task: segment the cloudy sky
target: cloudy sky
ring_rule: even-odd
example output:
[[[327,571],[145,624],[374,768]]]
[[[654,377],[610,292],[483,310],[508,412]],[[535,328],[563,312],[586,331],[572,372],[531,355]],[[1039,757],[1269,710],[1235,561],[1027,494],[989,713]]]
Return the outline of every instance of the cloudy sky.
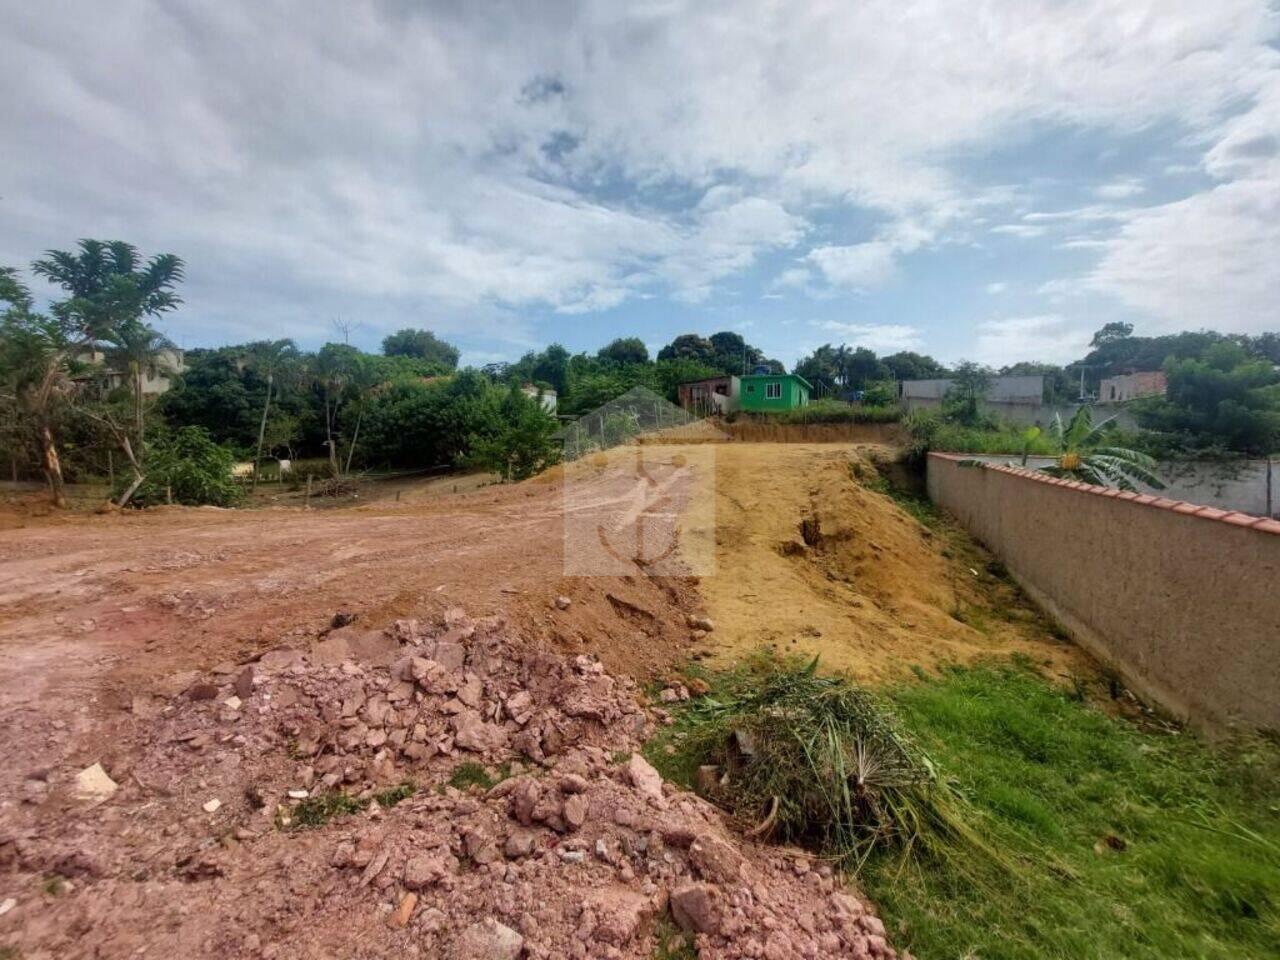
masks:
[[[1280,327],[1280,15],[1266,0],[899,0],[542,2],[55,2],[3,4],[0,25],[0,264],[24,265],[47,247],[70,247],[78,237],[122,239],[187,260],[186,304],[163,327],[187,347],[287,335],[310,347],[332,338],[335,318],[356,324],[353,340],[370,347],[399,326],[428,326],[462,346],[468,363],[510,358],[552,340],[590,351],[617,335],[638,334],[655,348],[681,332],[735,329],[788,363],[826,340],[1000,362],[1078,357],[1093,330],[1109,320],[1130,319],[1143,334],[1206,326],[1245,333]]]

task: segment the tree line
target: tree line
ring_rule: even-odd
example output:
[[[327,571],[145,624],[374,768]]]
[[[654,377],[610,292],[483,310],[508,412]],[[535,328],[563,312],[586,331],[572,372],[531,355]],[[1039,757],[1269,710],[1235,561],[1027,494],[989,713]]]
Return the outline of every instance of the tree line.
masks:
[[[557,343],[509,362],[459,370],[460,351],[428,330],[407,328],[386,336],[377,354],[337,341],[307,352],[288,339],[188,350],[181,375],[168,368],[176,348],[153,325],[180,306],[184,263],[171,253],[145,259],[128,243],[83,240],[74,251],[50,251],[29,269],[61,292],[42,312],[16,269],[0,267],[0,441],[15,472],[43,474],[55,503],[65,504],[65,479],[115,474],[117,503],[234,502],[241,489],[229,479],[234,461],[252,461],[254,484],[264,459],[305,460],[335,478],[360,470],[475,465],[512,477],[527,476],[555,461],[557,423],[538,394],[555,393],[559,413],[573,417],[594,409],[637,386],[674,400],[681,382],[759,370],[782,373],[786,367],[734,332],[678,335],[653,357],[639,337],[617,338],[594,353],[572,353]],[[994,370],[969,362],[950,368],[930,356],[906,350],[880,356],[865,346],[823,344],[792,368],[827,395],[892,406],[897,380],[949,377],[957,382],[953,415],[977,420],[982,395],[994,375],[1040,374],[1050,403],[1071,400],[1109,376],[1133,370],[1165,369],[1169,395],[1136,403],[1140,423],[1171,450],[1218,449],[1267,454],[1280,447],[1280,335],[1252,337],[1201,331],[1158,337],[1135,336],[1131,325],[1112,323],[1097,332],[1085,357],[1064,366],[1025,362]],[[172,378],[171,390],[149,395],[143,383],[158,374]]]

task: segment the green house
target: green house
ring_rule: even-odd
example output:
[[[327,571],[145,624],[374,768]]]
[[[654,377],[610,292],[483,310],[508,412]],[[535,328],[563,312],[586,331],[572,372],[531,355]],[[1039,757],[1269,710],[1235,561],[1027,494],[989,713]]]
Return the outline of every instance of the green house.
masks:
[[[753,374],[740,377],[739,408],[744,411],[755,412],[784,411],[796,409],[808,405],[810,396],[811,386],[804,378],[794,374]]]

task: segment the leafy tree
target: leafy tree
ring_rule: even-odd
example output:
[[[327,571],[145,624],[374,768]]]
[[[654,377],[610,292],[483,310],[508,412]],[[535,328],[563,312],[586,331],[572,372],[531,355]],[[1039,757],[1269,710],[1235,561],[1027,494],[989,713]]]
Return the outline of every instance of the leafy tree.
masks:
[[[523,480],[540,472],[559,460],[560,450],[556,437],[558,430],[557,422],[534,400],[525,395],[516,384],[512,384],[501,406],[501,427],[493,435],[473,437],[471,444],[472,453],[468,460],[472,464],[500,473],[504,480]]]
[[[678,359],[698,361],[711,366],[715,355],[715,349],[709,340],[696,334],[684,334],[677,337],[669,344],[661,349],[658,354],[658,360],[674,360]],[[741,372],[739,367],[735,372]]]
[[[981,403],[991,386],[992,372],[989,368],[972,361],[963,361],[956,367],[952,377],[953,385],[944,398],[943,408],[947,416],[963,424],[972,426],[980,424],[984,419],[981,409]]]
[[[57,317],[50,318],[32,311],[32,296],[12,268],[0,268],[0,302],[5,308],[0,317],[0,398],[19,438],[31,437],[41,452],[42,464],[54,506],[64,509],[67,505],[58,440],[59,421],[71,388],[70,369],[73,364],[69,322]]]
[[[215,349],[195,349],[185,352],[185,371],[158,401],[159,410],[169,424],[201,426],[219,443],[231,445],[240,450],[253,451],[262,412],[267,404],[266,370],[253,361],[253,344]],[[294,416],[301,416],[303,404],[296,393],[292,395],[284,393],[277,382],[272,392],[272,405],[278,410],[283,402]]]
[[[740,334],[730,331],[722,331],[705,338],[695,334],[682,334],[658,352],[658,360],[681,360],[698,362],[722,374],[737,375],[750,372],[755,366],[765,366],[772,372],[782,373],[786,370],[780,362],[767,358],[761,350],[747,343]]]
[[[171,254],[155,255],[143,264],[135,247],[120,241],[105,242],[86,239],[78,242],[79,253],[52,250],[32,265],[33,272],[65,290],[69,296],[52,304],[49,311],[64,324],[70,340],[78,344],[110,340],[126,325],[173,310],[182,302],[175,289],[184,277],[184,261]]]
[[[410,357],[433,362],[446,370],[455,370],[461,353],[451,344],[437,338],[433,332],[419,329],[405,328],[387,336],[382,342],[383,355]]]
[[[1091,346],[1097,348],[1132,338],[1134,328],[1133,324],[1125,322],[1109,322],[1095,332],[1091,340]]]
[[[357,374],[362,355],[358,349],[347,344],[326,343],[317,355],[314,367],[316,383],[323,400],[325,435],[325,444],[331,472],[334,477],[342,476],[338,451],[338,418],[344,401],[350,398],[349,390]]]
[[[476,370],[462,370],[452,378],[427,381],[414,378],[402,378],[381,386],[370,394],[363,417],[361,458],[364,463],[400,467],[423,467],[463,463],[475,438],[493,437],[501,430],[501,404],[509,388],[494,383]]]
[[[793,371],[814,385],[823,384],[830,386],[843,383],[843,358],[837,349],[829,343],[816,348],[813,353],[799,361]]]
[[[896,385],[893,380],[882,380],[867,384],[863,398],[863,403],[868,406],[888,406],[894,403],[897,398]]]
[[[628,364],[647,364],[650,360],[647,345],[638,337],[618,338],[612,341],[599,351],[597,355],[598,359],[623,365]]]
[[[1220,444],[1232,450],[1263,456],[1280,449],[1280,373],[1270,361],[1253,357],[1238,342],[1220,341],[1205,350],[1202,359],[1170,359],[1164,367],[1169,380],[1166,396],[1139,401],[1136,410],[1140,425],[1156,431],[1180,437],[1189,448]]]
[[[121,323],[107,335],[106,364],[128,382],[133,407],[134,439],[137,451],[141,454],[145,452],[145,420],[146,398],[144,387],[144,377],[154,377],[168,371],[163,362],[164,358],[176,348],[172,341],[146,323],[136,319],[130,319]]]
[[[948,374],[947,368],[930,356],[908,351],[901,351],[881,358],[881,362],[888,368],[891,377],[896,380],[913,380],[945,378]]]
[[[874,351],[864,347],[859,347],[851,351],[845,350],[842,367],[842,381],[846,388],[857,390],[864,389],[869,382],[887,379],[889,375],[888,368],[879,361]]]
[[[262,455],[266,434],[272,396],[276,375],[297,361],[297,350],[292,340],[284,339],[275,341],[265,341],[250,345],[250,362],[261,372],[265,374],[266,387],[254,458],[252,486],[255,491],[258,482]]]
[[[191,505],[233,506],[242,498],[242,490],[231,476],[235,458],[232,451],[213,442],[206,431],[198,427],[183,427],[169,435],[161,435],[149,446],[143,461],[145,479],[133,490],[132,503],[138,507],[169,502]]]
[[[60,335],[65,344],[54,366],[64,363],[67,355],[105,341],[126,352],[136,347],[141,352],[148,337],[145,319],[173,310],[182,302],[175,290],[185,274],[182,260],[171,254],[155,255],[144,263],[133,245],[119,241],[105,242],[87,239],[79,241],[77,253],[53,250],[32,264],[33,272],[65,290],[67,296],[51,304],[50,310],[60,327]],[[94,412],[82,407],[81,411],[103,426],[120,446],[134,472],[134,480],[121,497],[121,505],[127,502],[133,490],[142,482],[141,447],[143,439],[141,403],[134,400],[135,436],[140,448],[135,451],[128,431],[123,428],[109,408]]]

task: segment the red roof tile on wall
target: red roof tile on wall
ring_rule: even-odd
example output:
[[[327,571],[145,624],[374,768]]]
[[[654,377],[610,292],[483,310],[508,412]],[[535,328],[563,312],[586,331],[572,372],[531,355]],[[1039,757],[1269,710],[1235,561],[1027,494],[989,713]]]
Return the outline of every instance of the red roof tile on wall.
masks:
[[[1041,483],[1067,488],[1088,495],[1127,500],[1144,507],[1167,510],[1202,519],[1226,523],[1240,527],[1280,535],[1280,521],[1238,512],[1220,510],[1213,507],[1144,494],[1140,494],[1054,477],[1039,471],[1017,466],[995,463],[984,463],[982,468],[1008,474]],[[955,462],[973,459],[972,456],[931,451],[928,457]]]

